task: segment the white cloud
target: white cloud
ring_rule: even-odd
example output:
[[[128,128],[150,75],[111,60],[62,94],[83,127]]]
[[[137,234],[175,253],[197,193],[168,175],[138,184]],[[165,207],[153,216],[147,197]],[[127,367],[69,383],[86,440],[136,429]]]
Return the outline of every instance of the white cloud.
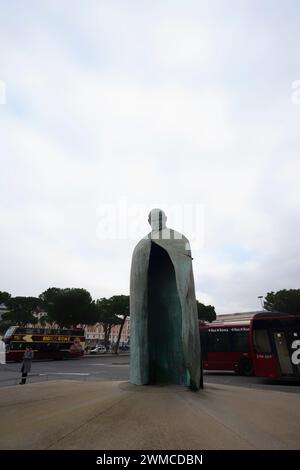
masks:
[[[256,297],[272,289],[296,287],[299,279],[299,181],[298,134],[300,106],[293,105],[290,96],[296,68],[294,53],[289,49],[283,56],[282,45],[290,46],[290,36],[276,35],[280,25],[277,21],[261,27],[254,8],[247,17],[238,7],[234,18],[224,10],[215,15],[207,9],[182,11],[179,7],[146,10],[119,3],[118,8],[103,2],[90,2],[90,9],[65,1],[58,6],[47,1],[42,8],[28,8],[24,21],[6,6],[2,13],[6,24],[1,30],[0,52],[6,91],[6,104],[0,107],[1,159],[0,189],[1,239],[1,289],[16,294],[36,295],[50,285],[87,287],[97,297],[128,291],[130,261],[134,240],[101,242],[97,237],[97,208],[103,203],[117,204],[125,196],[130,204],[145,204],[145,224],[137,229],[137,240],[147,230],[147,212],[153,206],[186,203],[203,204],[205,208],[205,246],[193,249],[196,286],[199,299],[215,305],[219,312],[255,309],[259,304]],[[278,50],[285,66],[281,76],[272,47]],[[182,230],[171,215],[168,223]],[[247,34],[258,29],[255,41]],[[299,33],[291,28],[291,33],[296,39]]]
[[[178,19],[174,21],[166,21],[158,25],[155,37],[155,52],[158,60],[164,67],[173,69],[190,68],[194,69],[203,66],[208,62],[214,58],[215,48],[213,38],[207,29],[196,21],[193,25],[193,21],[186,22]]]

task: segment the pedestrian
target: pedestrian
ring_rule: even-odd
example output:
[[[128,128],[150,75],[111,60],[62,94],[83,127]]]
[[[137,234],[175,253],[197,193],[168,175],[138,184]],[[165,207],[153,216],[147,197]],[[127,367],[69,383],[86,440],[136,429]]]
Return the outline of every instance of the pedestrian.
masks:
[[[0,364],[6,364],[6,346],[4,342],[0,339]]]
[[[25,384],[26,382],[27,375],[30,371],[31,369],[31,365],[34,355],[33,351],[31,347],[26,347],[26,349],[23,358],[23,362],[21,370],[22,374],[22,379],[20,383],[21,384]]]

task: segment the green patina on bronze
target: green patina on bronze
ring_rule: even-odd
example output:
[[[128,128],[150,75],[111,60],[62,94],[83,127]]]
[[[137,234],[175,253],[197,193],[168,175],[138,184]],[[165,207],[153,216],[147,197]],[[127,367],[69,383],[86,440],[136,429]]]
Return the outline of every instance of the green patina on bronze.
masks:
[[[199,389],[201,382],[199,335],[191,253],[188,240],[182,235],[168,228],[161,221],[159,226],[138,243],[133,254],[131,270],[130,291],[131,341],[131,356],[130,381],[135,384],[166,383],[187,385],[194,389]]]
[[[181,339],[182,323],[182,312],[177,288],[174,268],[170,258],[166,251],[153,242],[151,246],[148,274],[148,342],[150,346],[149,353],[149,381],[152,383],[163,382],[181,384],[187,384],[187,375],[185,370],[183,352]]]

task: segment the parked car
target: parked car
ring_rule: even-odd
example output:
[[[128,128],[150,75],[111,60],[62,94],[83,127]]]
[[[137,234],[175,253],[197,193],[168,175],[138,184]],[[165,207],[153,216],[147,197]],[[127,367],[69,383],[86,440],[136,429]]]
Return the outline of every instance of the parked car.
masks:
[[[90,350],[90,354],[104,354],[106,353],[106,349],[103,345],[99,345],[94,348]]]

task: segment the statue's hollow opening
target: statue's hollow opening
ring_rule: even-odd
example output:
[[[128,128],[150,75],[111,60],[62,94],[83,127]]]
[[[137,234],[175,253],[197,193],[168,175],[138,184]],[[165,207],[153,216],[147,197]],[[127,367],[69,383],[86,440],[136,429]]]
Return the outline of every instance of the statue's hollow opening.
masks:
[[[151,248],[148,273],[148,337],[149,359],[149,383],[167,383],[187,385],[187,375],[184,363],[182,345],[182,311],[176,281],[174,266],[167,252],[154,242],[151,242]]]

